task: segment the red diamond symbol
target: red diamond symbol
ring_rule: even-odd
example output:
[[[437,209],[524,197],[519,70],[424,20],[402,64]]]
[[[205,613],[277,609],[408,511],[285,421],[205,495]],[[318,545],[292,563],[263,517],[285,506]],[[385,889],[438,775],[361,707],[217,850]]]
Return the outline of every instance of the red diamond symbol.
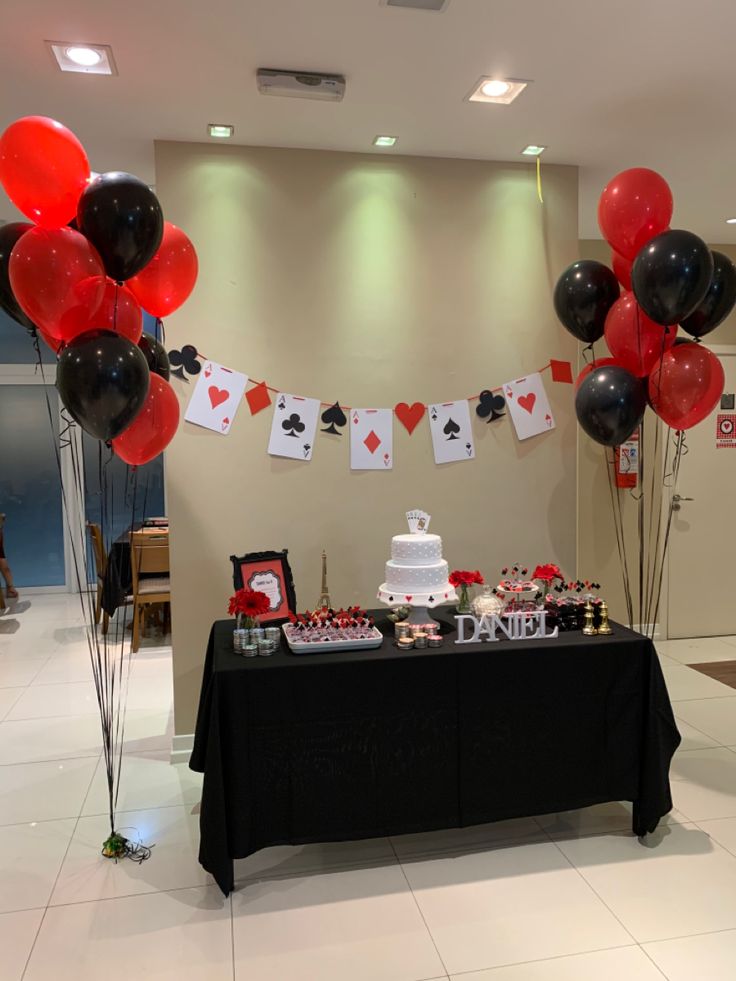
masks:
[[[271,404],[271,400],[266,384],[263,382],[258,384],[247,392],[245,397],[248,403],[252,416],[266,408]]]
[[[381,440],[372,429],[365,439],[364,444],[370,453],[373,454],[381,444]]]

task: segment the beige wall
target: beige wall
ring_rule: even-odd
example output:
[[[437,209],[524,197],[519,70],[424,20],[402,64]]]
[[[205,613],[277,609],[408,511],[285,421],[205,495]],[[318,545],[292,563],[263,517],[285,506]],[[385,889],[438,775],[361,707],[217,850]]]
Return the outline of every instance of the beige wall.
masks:
[[[292,392],[356,406],[392,406],[400,400],[430,402],[464,397],[544,365],[551,357],[574,358],[575,342],[556,322],[550,298],[558,272],[577,257],[577,169],[551,166],[544,170],[544,208],[538,203],[532,165],[173,143],[156,144],[157,190],[168,218],[188,230],[202,261],[198,286],[188,304],[166,322],[168,347],[193,342],[206,356]],[[508,421],[487,425],[473,416],[478,458],[473,462],[435,466],[426,418],[411,437],[395,422],[393,472],[350,473],[347,437],[318,436],[311,464],[272,458],[266,452],[272,411],[252,417],[244,405],[228,438],[183,423],[167,456],[167,488],[172,531],[172,556],[176,733],[193,731],[205,647],[211,621],[224,616],[231,585],[230,553],[289,547],[300,609],[315,603],[320,590],[320,550],[329,552],[329,589],[336,604],[374,604],[393,534],[405,530],[404,512],[412,506],[430,510],[451,567],[479,568],[492,577],[508,562],[556,561],[574,573],[576,428],[570,386],[554,384],[545,376],[558,429],[524,443],[517,442]],[[183,404],[192,388],[174,382]]]

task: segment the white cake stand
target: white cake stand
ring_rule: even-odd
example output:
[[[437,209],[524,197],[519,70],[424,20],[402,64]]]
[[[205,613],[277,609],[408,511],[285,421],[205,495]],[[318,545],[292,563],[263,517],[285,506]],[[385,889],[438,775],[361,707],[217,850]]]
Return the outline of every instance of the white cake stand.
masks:
[[[410,615],[402,622],[410,624],[433,624],[440,626],[431,616],[428,611],[438,606],[458,601],[458,597],[454,587],[448,582],[445,586],[438,590],[432,592],[416,593],[410,595],[398,593],[386,589],[385,583],[379,587],[377,597],[379,601],[390,607],[398,607],[405,606],[410,607]]]

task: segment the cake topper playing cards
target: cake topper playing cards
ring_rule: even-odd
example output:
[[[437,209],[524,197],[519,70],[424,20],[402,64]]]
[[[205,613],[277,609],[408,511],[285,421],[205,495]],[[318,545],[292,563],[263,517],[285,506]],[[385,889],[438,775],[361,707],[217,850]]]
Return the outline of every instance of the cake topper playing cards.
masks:
[[[423,511],[417,509],[406,512],[406,516],[411,534],[423,534],[428,531],[431,515]]]
[[[320,403],[317,399],[301,397],[280,392],[276,398],[268,450],[269,455],[307,461],[311,460],[320,407]]]
[[[224,435],[228,434],[243,398],[248,379],[245,374],[227,368],[214,362],[206,361],[199,376],[185,414],[185,420]]]
[[[534,373],[503,385],[503,390],[507,406],[519,440],[523,440],[555,428],[555,423],[540,373]]]

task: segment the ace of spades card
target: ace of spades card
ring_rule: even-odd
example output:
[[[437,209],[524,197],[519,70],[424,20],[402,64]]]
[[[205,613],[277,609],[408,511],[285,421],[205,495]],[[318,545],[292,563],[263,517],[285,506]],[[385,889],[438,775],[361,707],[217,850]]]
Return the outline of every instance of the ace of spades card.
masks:
[[[391,409],[352,409],[350,413],[350,457],[352,470],[392,470],[393,460],[393,413]]]
[[[555,428],[555,423],[541,376],[538,372],[504,384],[503,390],[508,410],[519,440],[523,440]]]
[[[270,455],[307,461],[311,460],[320,407],[320,403],[317,399],[301,397],[280,392],[276,398],[268,450]]]
[[[207,361],[203,365],[184,417],[186,421],[225,435],[229,433],[236,414],[242,402],[248,379],[245,374],[232,370],[214,362]]]
[[[452,402],[429,405],[428,410],[435,462],[439,464],[475,459],[475,451],[472,433],[469,406],[466,399]]]

